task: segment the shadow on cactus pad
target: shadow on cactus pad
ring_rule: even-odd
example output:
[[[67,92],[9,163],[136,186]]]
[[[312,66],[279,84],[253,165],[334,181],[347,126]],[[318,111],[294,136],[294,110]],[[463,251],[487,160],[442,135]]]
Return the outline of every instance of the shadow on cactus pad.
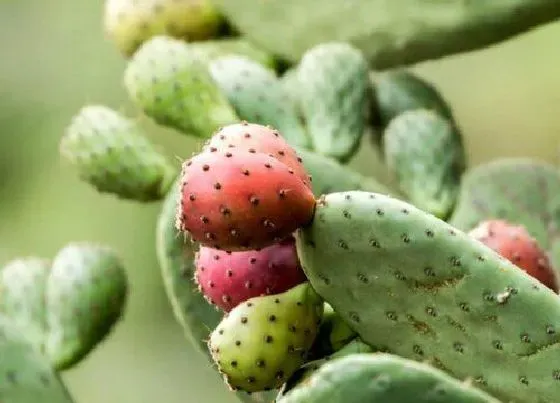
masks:
[[[498,160],[482,165],[471,170],[463,179],[462,189],[456,209],[450,220],[451,224],[460,229],[467,231],[477,226],[479,222],[489,219],[503,219],[515,224],[524,226],[531,235],[536,239],[540,246],[548,251],[552,264],[556,269],[560,271],[560,171],[552,165],[523,158],[511,158]]]

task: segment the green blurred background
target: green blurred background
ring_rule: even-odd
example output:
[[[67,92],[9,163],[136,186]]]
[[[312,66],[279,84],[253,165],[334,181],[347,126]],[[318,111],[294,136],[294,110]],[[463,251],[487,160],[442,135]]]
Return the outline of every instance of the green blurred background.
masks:
[[[22,0],[0,2],[0,223],[0,264],[18,256],[33,255],[52,256],[65,244],[74,240],[101,241],[116,248],[125,260],[131,280],[131,296],[126,316],[108,340],[76,368],[63,375],[78,403],[143,402],[234,402],[206,360],[193,351],[183,338],[180,328],[174,321],[160,281],[154,248],[154,230],[159,204],[145,205],[117,200],[110,196],[102,196],[78,180],[73,171],[58,160],[58,141],[71,116],[86,103],[102,103],[136,116],[140,115],[127,102],[121,82],[124,61],[102,32],[103,2],[62,0],[40,1]],[[559,22],[487,50],[420,65],[414,69],[436,84],[453,106],[459,122],[464,130],[472,166],[501,156],[528,156],[557,164],[560,138],[560,56],[558,52]],[[143,118],[151,136],[170,156],[185,158],[197,148],[195,143],[172,132],[159,129]],[[371,162],[371,150],[366,146],[353,164],[364,173],[374,173],[380,168]]]

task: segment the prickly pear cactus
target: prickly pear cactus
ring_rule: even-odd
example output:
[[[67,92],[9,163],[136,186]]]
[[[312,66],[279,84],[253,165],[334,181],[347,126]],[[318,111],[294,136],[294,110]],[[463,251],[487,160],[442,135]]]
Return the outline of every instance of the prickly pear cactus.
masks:
[[[242,38],[227,38],[195,42],[190,42],[190,47],[192,51],[197,53],[200,57],[210,61],[226,56],[233,55],[241,56],[249,59],[271,69],[277,68],[277,60],[270,54],[257,47],[252,43]]]
[[[553,347],[560,341],[556,325],[560,320],[560,303],[557,295],[516,266],[459,230],[408,203],[379,194],[355,191],[328,194],[318,203],[313,224],[298,231],[297,246],[302,266],[313,287],[358,334],[365,342],[376,348],[411,359],[428,362],[461,380],[471,379],[480,387],[497,397],[509,402],[554,402],[560,400],[560,369],[557,364],[560,360],[560,353]]]
[[[414,402],[427,403],[501,403],[489,395],[471,386],[466,382],[462,383],[444,373],[428,365],[419,363],[392,355],[378,353],[376,354],[353,354],[327,363],[317,370],[306,382],[278,400],[278,403],[313,403],[317,402],[348,403],[360,403],[364,402],[379,403],[389,402],[402,403]]]
[[[509,158],[495,161],[481,165],[469,171],[464,178],[458,203],[454,213],[450,220],[451,224],[463,230],[467,231],[475,227],[479,222],[489,219],[504,219],[516,224],[523,225],[536,240],[540,246],[548,250],[553,267],[560,271],[560,171],[552,165],[524,158]]]
[[[34,403],[38,402],[59,403],[73,403],[71,396],[63,384],[59,376],[52,368],[40,352],[12,322],[5,317],[0,316],[0,361],[0,398],[7,403]]]
[[[37,350],[42,352],[53,367],[59,370],[65,370],[77,364],[111,333],[112,329],[122,316],[127,300],[128,285],[125,272],[119,257],[108,247],[85,243],[73,243],[62,248],[51,262],[43,259],[30,257],[12,260],[0,270],[0,312],[12,321],[25,335]]]

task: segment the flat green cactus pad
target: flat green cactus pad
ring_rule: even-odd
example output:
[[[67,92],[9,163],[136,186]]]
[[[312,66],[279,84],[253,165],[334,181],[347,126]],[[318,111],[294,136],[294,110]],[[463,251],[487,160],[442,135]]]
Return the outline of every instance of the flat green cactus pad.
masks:
[[[182,328],[186,336],[200,353],[204,353],[211,362],[211,357],[207,345],[210,334],[222,319],[222,314],[207,302],[197,288],[194,282],[194,257],[198,246],[185,239],[177,230],[175,226],[176,212],[176,205],[179,195],[180,178],[178,178],[164,201],[157,224],[156,243],[157,254],[165,289],[176,319]],[[247,394],[243,392],[236,392],[237,396],[243,401],[248,403],[255,402],[269,403],[273,398],[273,392]]]
[[[51,367],[48,361],[41,354],[6,317],[0,317],[0,401],[4,403],[72,403],[73,401],[58,375]]]
[[[379,68],[389,68],[397,65],[410,64],[451,54],[472,50],[505,40],[541,24],[553,21],[560,16],[560,3],[556,0],[495,0],[490,2],[468,1],[398,0],[391,1],[381,0],[271,0],[264,1],[244,0],[214,0],[216,4],[226,16],[247,38],[271,52],[294,62],[300,59],[304,52],[315,45],[329,41],[349,41],[364,51],[372,66]]]
[[[329,194],[318,202],[314,222],[297,234],[297,246],[302,266],[313,287],[358,334],[362,340],[377,349],[419,361],[427,361],[462,381],[469,379],[498,398],[515,403],[552,403],[560,401],[560,303],[557,295],[513,264],[459,230],[408,203],[379,194],[355,191]]]
[[[120,260],[113,251],[106,247],[83,243],[72,243],[61,249],[52,262],[32,257],[13,260],[0,270],[0,312],[7,317],[22,331],[37,350],[45,354],[47,361],[58,370],[68,369],[78,363],[106,337],[121,317],[126,303],[128,288],[126,274]]]
[[[442,372],[427,365],[408,360],[392,355],[379,353],[375,354],[355,354],[334,360],[325,364],[299,387],[293,390],[283,398],[279,399],[277,403],[320,403],[324,402],[337,403],[463,403],[499,403],[499,401],[479,390],[465,383],[460,382]]]
[[[493,161],[472,169],[463,179],[462,189],[456,209],[451,219],[450,223],[458,228],[467,231],[473,228],[481,221],[488,219],[504,219],[525,226],[532,236],[536,238],[540,246],[548,250],[554,267],[560,272],[560,171],[552,165],[526,159],[512,158]]]

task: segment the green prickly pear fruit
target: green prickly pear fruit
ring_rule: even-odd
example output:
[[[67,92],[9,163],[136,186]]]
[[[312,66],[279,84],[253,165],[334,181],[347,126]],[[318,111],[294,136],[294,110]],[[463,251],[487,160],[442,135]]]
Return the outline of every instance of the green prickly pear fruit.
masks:
[[[76,168],[81,179],[92,185],[100,192],[113,194],[120,198],[144,202],[155,201],[164,197],[178,170],[144,137],[136,123],[107,107],[98,105],[91,105],[82,108],[73,118],[60,143],[60,155]]]
[[[560,400],[560,349],[554,348],[558,340],[560,317],[560,302],[556,294],[509,261],[463,232],[408,203],[379,194],[355,191],[329,194],[317,203],[315,218],[311,225],[298,231],[296,241],[301,264],[312,286],[358,334],[363,341],[377,349],[419,361],[427,361],[458,379],[471,379],[481,388],[500,399],[517,403],[552,403]]]
[[[155,36],[162,35],[193,41],[205,40],[218,35],[225,21],[210,0],[106,0],[104,11],[104,28],[109,38],[113,40],[119,50],[124,56],[129,57],[146,41]]]
[[[233,37],[214,40],[208,40],[196,42],[191,42],[189,45],[192,51],[196,53],[202,58],[206,59],[209,62],[228,55],[235,55],[242,56],[271,69],[275,69],[277,65],[276,59],[269,53],[257,47],[253,43],[241,38]]]
[[[466,167],[465,156],[462,139],[450,121],[432,111],[424,109],[418,109],[404,112],[392,120],[386,128],[384,136],[384,154],[388,169],[403,193],[411,203],[441,219],[446,219],[452,211],[459,193],[461,177]]]
[[[316,340],[310,354],[311,358],[314,359],[322,358],[333,353],[338,351],[354,339],[356,338],[357,334],[334,310],[328,303],[325,303],[323,317]]]
[[[308,284],[304,283],[280,294],[252,298],[232,310],[210,335],[209,348],[227,384],[233,389],[254,392],[274,389],[282,385],[305,361],[307,352],[315,339],[323,308],[323,302]]]
[[[206,144],[202,152],[214,152],[218,151],[225,152],[236,149],[253,153],[262,153],[270,155],[286,165],[294,171],[294,175],[298,176],[307,186],[310,186],[310,177],[295,149],[287,142],[285,137],[277,130],[271,127],[244,121],[243,122],[226,126],[217,131]]]
[[[391,71],[371,74],[371,79],[375,89],[375,99],[373,105],[373,112],[371,116],[373,120],[373,126],[378,130],[374,132],[375,135],[382,134],[384,130],[392,119],[404,112],[417,109],[427,109],[432,111],[451,121],[454,121],[452,110],[437,88],[431,83],[412,72],[405,69],[398,69]],[[382,135],[374,139],[379,144],[382,140]]]
[[[180,194],[181,179],[179,176],[165,199],[157,222],[156,235],[156,251],[166,293],[171,305],[175,318],[182,328],[185,335],[192,344],[196,350],[206,355],[211,360],[210,352],[207,347],[207,342],[211,330],[217,326],[222,318],[222,314],[207,302],[196,288],[193,280],[195,271],[195,252],[199,246],[178,235],[175,227],[176,207]],[[239,391],[237,395],[239,399],[245,402],[264,402],[273,400],[273,392],[262,392],[249,395]]]
[[[103,341],[123,315],[127,299],[128,287],[127,277],[120,258],[109,247],[84,243],[72,243],[60,250],[53,260],[46,288],[46,323],[48,330],[48,336],[45,342],[45,352],[55,367],[60,370],[69,368],[78,362]]]
[[[299,88],[297,95],[300,109],[305,121],[315,151],[343,162],[347,162],[357,151],[366,128],[371,101],[371,89],[368,73],[368,65],[360,51],[346,43],[338,43],[334,42],[317,45],[306,52],[297,67],[297,81]]]
[[[35,346],[27,340],[26,334],[22,331],[7,318],[2,316],[0,320],[0,374],[0,396],[5,403],[35,403],[39,402],[52,403],[73,403],[72,399],[59,376],[52,368],[49,363]]]
[[[560,237],[556,236],[560,227],[560,171],[553,165],[525,158],[504,158],[480,165],[467,172],[463,177],[460,196],[450,222],[454,226],[464,231],[470,231],[482,221],[490,219],[501,219],[526,228],[528,232],[547,253],[553,267],[560,270]]]
[[[124,74],[124,85],[132,101],[158,124],[175,129],[181,132],[201,138],[208,138],[220,127],[240,120],[209,73],[205,58],[200,56],[200,52],[192,51],[188,44],[172,38],[159,36],[151,39],[142,45],[129,62]]]
[[[335,359],[325,364],[301,384],[285,396],[279,399],[277,403],[318,403],[322,402],[343,403],[384,403],[388,402],[401,403],[417,402],[422,403],[501,403],[484,392],[473,387],[467,382],[460,382],[441,371],[423,363],[419,363],[396,356],[382,353],[368,354],[361,353]]]
[[[312,220],[315,202],[314,194],[303,181],[295,175],[293,170],[275,158],[265,154],[231,149],[226,152],[206,152],[196,155],[183,164],[181,199],[177,207],[177,228],[191,236],[193,240],[209,247],[231,251],[259,249],[276,243],[290,236],[298,227],[306,225]]]
[[[223,57],[212,62],[209,67],[212,76],[233,106],[240,118],[253,123],[272,126],[279,130],[291,146],[307,147],[310,142],[298,115],[295,107],[280,81],[273,71],[245,57],[233,55]]]

